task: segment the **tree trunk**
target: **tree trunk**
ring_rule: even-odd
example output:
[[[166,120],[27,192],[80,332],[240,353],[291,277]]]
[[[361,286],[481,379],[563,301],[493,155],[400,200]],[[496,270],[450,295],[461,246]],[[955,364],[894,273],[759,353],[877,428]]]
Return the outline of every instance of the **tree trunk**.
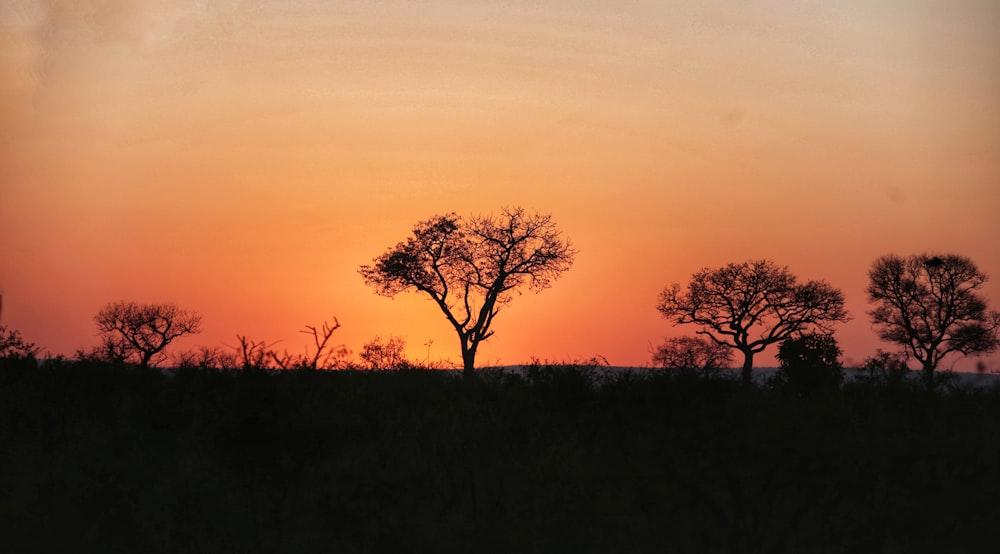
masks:
[[[467,339],[462,336],[462,347],[463,369],[463,378],[467,379],[474,376],[475,368],[474,364],[477,344],[467,344]]]
[[[743,351],[744,357],[744,361],[742,369],[742,382],[744,386],[750,386],[752,383],[753,355],[752,351],[747,350]]]
[[[928,358],[923,364],[922,371],[922,376],[927,390],[932,390],[935,385],[935,375],[934,377],[935,365],[929,355]]]

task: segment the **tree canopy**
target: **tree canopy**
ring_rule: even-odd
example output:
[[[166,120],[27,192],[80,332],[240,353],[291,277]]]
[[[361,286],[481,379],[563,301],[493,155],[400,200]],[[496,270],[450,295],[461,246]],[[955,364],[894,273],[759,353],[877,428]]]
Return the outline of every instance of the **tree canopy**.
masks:
[[[96,314],[95,319],[103,341],[102,347],[108,356],[119,361],[135,361],[142,367],[146,367],[155,362],[164,349],[175,339],[186,334],[194,334],[200,331],[201,316],[195,312],[181,309],[173,303],[151,304],[140,304],[136,302],[119,301],[107,304]]]
[[[953,254],[937,256],[919,254],[904,258],[894,255],[882,256],[874,262],[869,272],[868,301],[876,306],[869,312],[879,337],[884,341],[902,345],[908,354],[921,363],[926,385],[933,386],[935,369],[944,357],[953,352],[968,355],[993,352],[1000,343],[1000,312],[989,310],[986,299],[977,292],[989,278],[969,258]]]
[[[744,357],[742,379],[746,385],[752,381],[753,356],[773,344],[815,327],[825,331],[834,323],[849,320],[842,292],[823,281],[798,282],[795,274],[769,260],[757,260],[740,263],[731,263],[721,268],[704,268],[693,275],[686,289],[675,283],[661,291],[657,308],[663,316],[676,324],[693,324],[701,327],[697,332],[718,344],[726,345],[741,352]]]
[[[359,269],[364,281],[380,295],[391,297],[403,291],[412,290],[426,294],[436,303],[460,338],[464,372],[468,375],[473,373],[475,356],[479,344],[493,335],[492,323],[502,307],[512,300],[512,291],[521,287],[536,291],[544,289],[571,267],[576,253],[547,214],[529,213],[520,207],[503,209],[499,215],[463,218],[453,213],[433,217],[416,225],[411,236]]]

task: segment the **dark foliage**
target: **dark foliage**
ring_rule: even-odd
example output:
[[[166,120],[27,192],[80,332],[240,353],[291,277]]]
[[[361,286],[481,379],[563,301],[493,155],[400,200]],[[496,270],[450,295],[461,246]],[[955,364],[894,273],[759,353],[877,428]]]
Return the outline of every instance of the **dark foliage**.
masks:
[[[897,389],[911,387],[912,383],[910,379],[911,373],[906,363],[906,354],[894,353],[877,350],[874,356],[865,359],[854,379],[856,383],[868,386]]]
[[[461,379],[449,371],[222,371],[191,367],[169,373],[120,365],[53,362],[28,371],[3,365],[4,376],[16,369],[18,379],[0,379],[0,536],[9,552],[682,552],[975,552],[996,544],[1000,514],[1000,391],[934,393],[856,384],[840,393],[804,398],[724,380],[680,380],[656,374],[621,373],[593,364],[582,367],[537,364],[520,372],[485,371],[476,379]]]
[[[780,344],[778,353],[779,369],[771,380],[772,386],[792,393],[807,394],[837,390],[844,380],[844,370],[840,359],[841,351],[834,336],[828,333],[807,333],[786,340]]]
[[[717,376],[732,363],[733,347],[698,337],[690,337],[682,336],[668,338],[654,350],[652,360],[655,365],[674,375],[695,377],[699,378]]]
[[[359,357],[364,368],[376,370],[411,368],[414,364],[405,359],[405,341],[402,337],[391,336],[387,339],[377,336],[362,347]]]
[[[0,359],[11,360],[35,360],[40,350],[35,344],[25,340],[18,330],[9,328],[6,326],[0,326]]]

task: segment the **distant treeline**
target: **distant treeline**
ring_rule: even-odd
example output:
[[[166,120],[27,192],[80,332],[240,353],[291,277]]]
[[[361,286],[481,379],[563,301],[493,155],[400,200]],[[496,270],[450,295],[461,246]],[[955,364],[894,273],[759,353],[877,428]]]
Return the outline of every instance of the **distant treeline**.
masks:
[[[345,552],[684,552],[983,552],[1000,541],[1000,390],[941,386],[934,391],[886,373],[832,387],[745,386],[733,379],[662,372],[639,375],[590,365],[532,365],[517,373],[481,370],[474,380],[436,371],[221,370],[190,367],[172,372],[93,361],[55,361],[41,365],[10,359],[0,363],[0,536],[8,552]]]

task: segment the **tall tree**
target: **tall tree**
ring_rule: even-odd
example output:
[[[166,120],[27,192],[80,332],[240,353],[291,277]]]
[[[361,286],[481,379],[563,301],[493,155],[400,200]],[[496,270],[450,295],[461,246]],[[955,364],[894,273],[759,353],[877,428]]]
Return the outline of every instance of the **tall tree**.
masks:
[[[468,376],[474,373],[476,352],[481,342],[493,335],[492,323],[502,307],[512,300],[512,291],[522,286],[540,292],[571,267],[576,252],[556,227],[550,215],[529,214],[522,208],[503,209],[499,216],[483,216],[464,219],[453,213],[418,222],[412,236],[360,268],[363,279],[381,295],[390,297],[407,290],[415,290],[431,297],[456,332],[460,340],[464,374]]]
[[[768,259],[729,264],[721,268],[705,268],[694,274],[685,291],[676,283],[661,291],[657,308],[663,316],[677,324],[695,324],[701,328],[696,332],[707,337],[716,343],[734,348],[743,354],[742,381],[749,386],[752,380],[753,356],[772,345],[813,327],[828,331],[831,324],[849,320],[842,292],[823,281],[811,281],[800,284],[787,267],[780,267]]]
[[[893,255],[882,256],[874,262],[869,272],[868,301],[876,306],[869,313],[881,340],[904,346],[907,353],[921,364],[925,385],[934,387],[934,372],[941,359],[953,352],[967,355],[993,352],[1000,343],[1000,312],[989,310],[987,300],[977,292],[989,278],[968,258],[952,254],[937,256],[919,254],[904,258]]]
[[[137,362],[140,367],[146,367],[155,362],[165,348],[175,339],[186,334],[194,334],[200,331],[201,317],[196,312],[184,310],[172,303],[156,304],[141,304],[134,302],[119,301],[107,304],[98,313],[95,318],[104,346],[108,352],[117,352],[123,361],[131,359]]]

